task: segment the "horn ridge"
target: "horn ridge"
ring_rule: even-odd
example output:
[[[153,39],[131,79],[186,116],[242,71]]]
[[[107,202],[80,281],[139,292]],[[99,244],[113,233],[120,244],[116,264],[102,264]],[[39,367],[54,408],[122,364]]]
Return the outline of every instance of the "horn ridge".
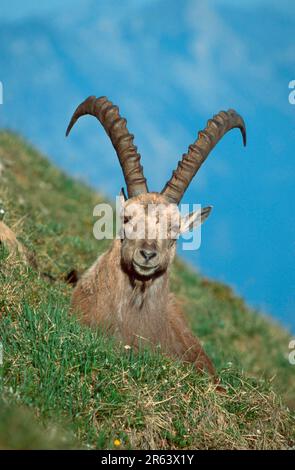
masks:
[[[242,135],[244,147],[246,144],[246,128],[243,118],[232,108],[227,111],[221,111],[208,120],[206,128],[198,132],[197,140],[189,146],[187,153],[183,154],[182,159],[178,164],[176,170],[174,170],[170,179],[161,192],[172,202],[178,204],[182,198],[191,181],[211,151],[223,136],[229,131],[235,128],[239,128]]]
[[[128,197],[132,197],[142,193],[148,192],[147,184],[143,172],[143,168],[139,161],[141,157],[137,150],[137,148],[133,142],[134,136],[127,130],[127,120],[119,115],[119,108],[110,101],[104,96],[97,98],[94,96],[90,96],[78,106],[71,119],[66,132],[66,136],[68,136],[73,126],[81,116],[87,115],[91,115],[97,118],[103,126],[113,145],[116,151],[120,164],[122,168],[127,188]]]

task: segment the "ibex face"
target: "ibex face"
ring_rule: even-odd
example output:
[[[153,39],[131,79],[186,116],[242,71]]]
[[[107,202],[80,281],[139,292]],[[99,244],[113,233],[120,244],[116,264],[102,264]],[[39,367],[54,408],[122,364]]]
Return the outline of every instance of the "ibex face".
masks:
[[[176,245],[176,241],[179,235],[193,226],[196,227],[199,223],[203,222],[210,212],[210,208],[206,208],[200,212],[197,211],[181,219],[180,213],[176,204],[170,202],[164,195],[157,193],[145,193],[125,201],[124,197],[121,195],[121,220],[122,224],[121,235],[121,252],[122,266],[136,277],[136,276],[147,278],[159,273],[163,273],[171,263],[175,255]]]
[[[146,193],[130,199],[123,203],[121,238],[122,242],[121,255],[123,267],[136,276],[143,277],[149,277],[161,272],[165,271],[173,259],[175,254],[175,244],[180,220],[177,206],[168,202],[164,196],[154,193]]]

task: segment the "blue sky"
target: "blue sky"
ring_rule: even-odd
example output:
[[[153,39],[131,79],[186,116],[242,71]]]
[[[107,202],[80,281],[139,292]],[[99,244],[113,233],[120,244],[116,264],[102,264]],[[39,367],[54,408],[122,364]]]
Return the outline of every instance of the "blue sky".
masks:
[[[0,125],[19,131],[63,169],[89,182],[112,197],[116,195],[123,183],[120,169],[110,144],[98,124],[89,118],[81,121],[69,139],[63,137],[69,117],[76,105],[90,94],[106,95],[120,106],[136,139],[151,189],[160,190],[183,153],[212,115],[222,109],[235,108],[245,119],[248,131],[248,146],[244,150],[238,132],[231,132],[214,150],[185,195],[184,202],[212,204],[214,209],[202,232],[203,241],[199,252],[184,254],[188,261],[207,275],[228,283],[252,305],[271,314],[295,330],[294,217],[292,206],[294,198],[294,167],[295,107],[288,102],[288,84],[295,76],[295,3],[284,1],[181,0],[132,0],[118,1],[70,0],[45,2],[13,0],[1,1],[0,18],[0,78],[4,87],[4,103],[0,108]]]

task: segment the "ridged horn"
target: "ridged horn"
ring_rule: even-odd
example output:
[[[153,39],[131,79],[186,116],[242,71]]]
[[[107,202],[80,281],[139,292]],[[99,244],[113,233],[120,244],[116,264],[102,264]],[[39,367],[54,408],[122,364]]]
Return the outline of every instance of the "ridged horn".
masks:
[[[182,159],[178,164],[177,168],[173,173],[171,178],[165,186],[162,192],[171,202],[178,204],[181,200],[192,179],[195,175],[211,151],[223,136],[229,131],[234,128],[239,128],[241,132],[244,146],[246,145],[246,129],[244,121],[240,115],[231,109],[226,112],[221,111],[208,121],[206,128],[198,133],[198,138],[189,148],[187,153],[183,155]]]
[[[137,151],[137,147],[133,143],[134,136],[128,130],[126,126],[127,121],[120,116],[118,107],[105,97],[100,97],[90,96],[78,106],[72,117],[66,132],[66,136],[68,136],[72,128],[78,119],[84,115],[91,115],[97,118],[103,126],[115,149],[122,169],[127,187],[128,198],[136,196],[139,194],[148,192],[146,180],[143,174],[143,168],[140,163],[140,155]]]

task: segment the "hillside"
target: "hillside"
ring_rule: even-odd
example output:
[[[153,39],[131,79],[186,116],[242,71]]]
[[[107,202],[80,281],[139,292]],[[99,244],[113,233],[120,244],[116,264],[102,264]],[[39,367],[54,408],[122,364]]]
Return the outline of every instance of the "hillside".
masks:
[[[287,359],[289,335],[278,326],[251,309],[226,286],[209,280],[192,271],[180,259],[175,262],[172,275],[172,288],[182,300],[191,324],[215,363],[227,393],[217,393],[206,377],[196,375],[192,368],[147,351],[138,356],[116,345],[110,340],[81,325],[67,314],[72,288],[64,280],[72,269],[84,270],[109,243],[96,241],[92,234],[92,209],[102,198],[86,186],[64,175],[22,139],[8,132],[0,132],[0,204],[5,211],[4,222],[11,228],[30,255],[30,264],[12,253],[0,243],[0,340],[3,344],[0,414],[0,448],[86,447],[111,448],[120,442],[119,448],[230,448],[256,449],[288,448],[294,444],[295,374]]]

